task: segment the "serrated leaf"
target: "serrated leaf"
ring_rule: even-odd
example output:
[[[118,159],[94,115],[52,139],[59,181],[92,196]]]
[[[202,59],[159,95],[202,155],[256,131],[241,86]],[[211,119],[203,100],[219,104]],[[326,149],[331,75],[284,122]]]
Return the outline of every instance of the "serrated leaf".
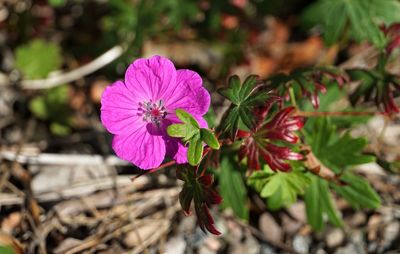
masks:
[[[238,129],[239,119],[239,115],[238,108],[233,106],[232,106],[228,109],[227,116],[222,123],[222,129],[226,131],[227,129],[229,132],[229,137],[233,140],[235,139]]]
[[[208,230],[210,232],[214,234],[219,235],[220,233],[215,227],[214,221],[209,211],[209,206],[216,204],[219,204],[222,200],[218,194],[213,188],[213,179],[212,175],[204,174],[198,174],[197,169],[192,167],[184,167],[180,166],[177,170],[177,178],[185,182],[184,183],[182,190],[179,195],[179,200],[183,209],[188,216],[190,213],[190,206],[193,199],[195,210],[200,228],[204,231]]]
[[[368,208],[375,209],[379,207],[381,202],[379,195],[373,189],[367,181],[356,175],[351,173],[347,173],[340,178],[347,184],[343,186],[331,185],[335,190],[336,192],[347,200],[351,206],[357,209],[364,208]]]
[[[207,145],[216,150],[217,150],[221,147],[220,146],[219,142],[214,133],[210,130],[203,128],[200,129],[200,134],[201,138]]]
[[[232,104],[229,108],[227,112],[224,116],[222,122],[223,123],[221,128],[223,132],[226,132],[230,134],[230,138],[234,140],[237,132],[239,123],[243,123],[247,128],[251,130],[255,128],[255,124],[256,122],[252,113],[252,109],[255,107],[265,103],[270,96],[267,92],[261,91],[258,93],[254,93],[257,88],[257,76],[251,75],[244,81],[242,85],[240,84],[240,80],[237,76],[233,76],[230,78],[228,83],[229,87],[227,88],[219,89],[219,93],[226,98],[232,102]]]
[[[252,129],[252,128],[255,124],[255,119],[254,117],[251,113],[250,108],[246,107],[238,107],[238,113],[239,117],[243,123],[247,128]]]
[[[347,132],[335,141],[335,142],[321,150],[319,156],[324,159],[325,164],[332,169],[338,172],[346,168],[351,166],[363,164],[375,161],[375,157],[371,155],[365,155],[361,154],[362,150],[367,144],[367,140],[363,138],[352,138],[348,132]]]
[[[61,50],[58,45],[53,43],[44,41],[40,39],[35,39],[27,44],[20,46],[16,49],[15,58],[15,67],[21,71],[27,79],[35,79],[46,78],[51,71],[57,70],[61,66],[62,62],[61,54]]]
[[[337,134],[336,126],[332,125],[328,118],[320,118],[313,122],[306,133],[306,140],[311,146],[313,152],[323,165],[330,169],[337,174],[344,172],[350,167],[356,165],[370,162],[374,160],[373,156],[362,154],[362,150],[367,143],[365,139],[361,138],[352,138],[348,132],[342,135]],[[312,175],[314,181],[307,191],[305,197],[308,218],[309,222],[315,230],[321,230],[323,227],[323,214],[326,214],[331,222],[336,225],[342,225],[341,220],[335,207],[330,194],[327,181]],[[374,208],[378,206],[380,201],[377,195],[367,183],[361,179],[353,177],[346,172],[342,177],[341,180],[350,184],[346,186],[339,186],[335,184],[330,185],[337,193],[347,199],[352,206],[357,207],[361,207]]]
[[[313,122],[312,126],[308,125],[307,128],[308,130],[306,134],[307,142],[311,147],[313,152],[322,163],[329,168],[337,173],[339,173],[347,168],[351,166],[367,163],[374,161],[374,156],[361,154],[367,142],[364,138],[353,138],[347,133],[339,136],[336,131],[336,126],[333,125],[328,118],[320,118]]]
[[[257,76],[255,75],[249,75],[243,83],[242,87],[239,92],[239,97],[242,102],[247,100],[248,98],[252,93],[254,88],[255,88],[257,81]]]
[[[267,199],[268,204],[269,208],[275,210],[280,208],[285,207],[293,203],[297,200],[297,196],[304,194],[305,189],[310,183],[309,177],[305,175],[305,173],[299,170],[294,170],[290,172],[286,173],[279,172],[273,173],[267,169],[265,169],[261,172],[255,172],[248,180],[248,184],[254,187],[258,191],[260,192],[260,196]]]
[[[237,105],[238,104],[240,104],[241,100],[239,96],[241,87],[240,80],[238,76],[234,75],[235,76],[231,76],[228,81],[228,85],[229,87],[224,89],[220,89],[219,92],[220,94],[228,99],[233,103]]]
[[[200,134],[196,134],[189,140],[188,155],[188,161],[190,165],[194,166],[199,164],[201,160],[204,148],[203,143],[201,139]]]
[[[220,193],[223,198],[223,207],[231,207],[237,217],[248,220],[248,215],[249,211],[246,203],[247,197],[247,192],[246,188],[244,184],[242,175],[240,171],[239,164],[234,162],[231,158],[223,157],[221,164],[221,168],[219,181],[220,183]]]
[[[384,37],[378,26],[383,23],[387,24],[400,21],[399,13],[400,9],[400,3],[396,0],[334,0],[320,0],[307,8],[303,13],[302,18],[305,25],[310,27],[312,25],[319,24],[323,27],[324,38],[327,45],[331,45],[339,41],[344,35],[348,35],[350,39],[358,41],[368,40],[379,48],[383,47],[385,43]]]

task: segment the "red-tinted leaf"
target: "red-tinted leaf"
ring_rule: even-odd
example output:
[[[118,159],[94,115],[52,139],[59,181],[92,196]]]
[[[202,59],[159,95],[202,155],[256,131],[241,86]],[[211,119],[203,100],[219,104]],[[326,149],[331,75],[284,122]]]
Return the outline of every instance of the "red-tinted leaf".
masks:
[[[186,215],[190,215],[190,205],[193,199],[196,214],[198,219],[198,223],[200,227],[203,231],[207,230],[212,233],[218,235],[221,233],[215,228],[214,221],[209,211],[208,207],[212,205],[221,203],[222,199],[218,194],[212,187],[213,183],[213,179],[212,175],[197,175],[197,169],[193,167],[188,167],[182,168],[182,167],[177,170],[177,177],[185,182],[182,190],[179,196],[180,203]]]
[[[273,143],[276,141],[282,141],[295,144],[298,140],[298,136],[293,132],[301,129],[304,124],[304,118],[292,115],[295,107],[289,107],[281,110],[271,119],[263,125],[254,133],[248,133],[241,131],[238,136],[239,138],[243,138],[242,146],[239,151],[239,161],[246,157],[249,169],[254,170],[258,170],[261,168],[260,157],[269,165],[272,170],[288,171],[292,168],[285,160],[299,160],[304,159],[302,155],[291,150],[291,148],[284,146],[279,146]]]
[[[388,40],[388,42],[386,46],[386,51],[389,56],[393,51],[395,49],[399,47],[400,47],[400,23],[395,23],[387,27],[383,26],[382,29],[386,36]]]

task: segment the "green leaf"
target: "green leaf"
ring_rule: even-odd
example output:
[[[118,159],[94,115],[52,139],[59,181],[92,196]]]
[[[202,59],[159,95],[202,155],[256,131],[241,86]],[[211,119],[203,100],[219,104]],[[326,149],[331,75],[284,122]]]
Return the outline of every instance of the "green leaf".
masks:
[[[63,85],[45,91],[43,95],[38,96],[31,100],[29,107],[33,114],[37,117],[44,120],[52,120],[62,122],[68,122],[65,120],[67,117],[69,108],[68,105],[68,95],[69,89],[67,85]]]
[[[52,133],[58,136],[66,136],[70,134],[71,132],[71,128],[67,125],[62,124],[57,122],[54,122],[50,124],[50,129]]]
[[[183,123],[188,124],[194,127],[199,128],[201,127],[199,125],[193,116],[184,110],[182,109],[176,109],[176,115]]]
[[[185,137],[186,135],[187,130],[186,125],[182,124],[173,124],[167,127],[167,132],[169,136],[174,137]]]
[[[199,129],[196,128],[191,125],[185,124],[173,124],[167,127],[167,131],[168,135],[172,137],[183,138],[183,141],[186,142],[192,138],[195,135],[199,133]]]
[[[201,138],[207,145],[216,150],[217,150],[221,147],[220,146],[219,142],[215,135],[211,130],[203,128],[201,128],[200,131]]]
[[[380,202],[379,196],[373,190],[367,182],[346,171],[349,167],[374,161],[374,156],[361,154],[367,142],[364,138],[352,138],[348,132],[341,135],[337,134],[336,126],[332,125],[328,118],[321,118],[314,121],[312,125],[307,126],[307,131],[305,132],[306,142],[311,146],[312,151],[321,163],[333,171],[337,174],[345,172],[341,179],[349,184],[344,186],[339,186],[332,183],[330,186],[327,181],[319,178],[316,176],[312,176],[313,181],[311,185],[307,190],[305,198],[308,220],[310,224],[315,230],[319,230],[323,229],[323,214],[327,215],[329,219],[333,224],[338,226],[342,224],[341,220],[332,200],[329,190],[329,186],[342,196],[355,208],[375,208],[379,206]]]
[[[205,143],[214,149],[219,149],[220,145],[218,140],[214,134],[211,130],[199,127],[199,125],[193,116],[189,113],[181,109],[177,109],[176,112],[177,117],[184,123],[182,124],[173,124],[167,127],[167,131],[168,135],[172,137],[178,138],[182,138],[182,141],[187,144],[188,142],[188,161],[190,165],[198,165],[201,161]]]
[[[61,54],[61,50],[58,45],[53,43],[44,41],[40,39],[36,39],[25,45],[20,46],[16,49],[15,56],[15,67],[20,70],[27,79],[35,79],[46,78],[51,71],[57,70],[61,66],[62,62]]]
[[[15,252],[12,246],[8,246],[0,245],[0,253],[3,254],[15,254]]]
[[[38,119],[50,121],[50,130],[54,135],[64,136],[68,135],[71,131],[70,127],[72,123],[69,105],[68,104],[68,99],[69,89],[67,85],[63,85],[44,91],[44,94],[38,96],[32,99],[29,103],[29,109]]]
[[[375,192],[367,181],[356,175],[351,173],[347,173],[340,178],[348,184],[343,186],[339,186],[334,184],[331,185],[340,196],[344,197],[348,201],[350,205],[356,209],[365,208],[369,208],[374,209],[379,208],[381,201],[379,195]]]
[[[322,26],[325,41],[327,45],[331,45],[348,36],[348,39],[352,39],[358,41],[368,40],[381,49],[385,44],[385,40],[382,32],[380,31],[379,26],[383,23],[389,24],[395,22],[399,22],[400,18],[398,14],[400,11],[400,2],[396,0],[319,0],[310,6],[303,12],[302,17],[303,23],[308,27],[318,24]]]
[[[194,166],[199,164],[201,160],[203,152],[203,147],[204,149],[203,143],[199,134],[196,134],[191,138],[189,142],[188,153],[188,160],[189,164]]]
[[[248,220],[249,213],[248,208],[246,203],[247,199],[247,190],[243,181],[243,178],[239,168],[238,163],[227,157],[223,157],[221,164],[220,176],[219,180],[220,184],[220,193],[223,198],[223,207],[231,207],[236,216],[245,220]]]
[[[335,206],[329,191],[328,184],[326,181],[321,179],[316,176],[310,176],[312,181],[311,185],[307,189],[304,198],[306,206],[306,211],[308,223],[312,226],[313,229],[319,231],[324,228],[324,224],[323,215],[326,214],[328,218],[334,225],[339,226],[343,224],[336,207]]]
[[[45,97],[41,96],[38,96],[30,101],[29,108],[32,113],[37,117],[40,119],[44,120],[48,118],[49,116],[48,108],[46,102]]]
[[[67,0],[50,0],[48,1],[51,6],[56,7],[60,7],[65,5],[66,1]]]
[[[229,135],[232,140],[234,140],[236,136],[238,130],[239,118],[238,108],[236,107],[232,104],[230,108],[229,108],[227,112],[227,116],[223,118],[222,125],[221,125],[223,130],[225,131],[229,131]]]
[[[238,76],[234,75],[229,78],[228,84],[229,88],[221,89],[219,91],[220,94],[228,99],[233,103],[237,105],[240,104],[241,100],[239,96],[241,88],[241,85],[240,80]]]
[[[319,118],[310,125],[306,125],[307,132],[305,133],[307,142],[311,147],[313,152],[322,163],[336,173],[339,173],[352,166],[371,162],[375,160],[374,156],[361,154],[363,149],[367,143],[366,139],[362,138],[352,138],[348,132],[347,132],[340,136],[337,133],[335,125],[331,124],[330,118]]]
[[[219,90],[220,94],[232,102],[232,104],[223,118],[221,128],[223,132],[227,132],[232,140],[234,140],[239,127],[238,126],[240,122],[244,124],[248,129],[255,129],[255,121],[254,116],[252,113],[252,109],[256,106],[263,104],[271,96],[265,92],[254,93],[257,89],[257,79],[255,75],[251,75],[244,81],[242,85],[238,76],[234,76],[230,77],[228,84],[228,88],[224,88]]]
[[[249,177],[248,182],[249,185],[254,187],[260,193],[260,197],[267,198],[269,208],[275,210],[284,207],[286,207],[293,203],[297,201],[297,196],[304,194],[304,190],[310,183],[310,179],[305,174],[305,173],[297,169],[291,171],[286,173],[282,172],[273,172],[267,168],[262,171],[255,172]]]

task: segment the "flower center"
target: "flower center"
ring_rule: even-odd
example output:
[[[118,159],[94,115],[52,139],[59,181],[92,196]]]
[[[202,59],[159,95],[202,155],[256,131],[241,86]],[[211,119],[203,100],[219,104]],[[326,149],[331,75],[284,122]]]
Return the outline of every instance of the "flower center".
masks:
[[[163,101],[161,100],[156,101],[155,103],[150,100],[151,101],[147,102],[139,103],[139,108],[137,109],[141,112],[138,115],[143,116],[143,120],[147,122],[151,122],[157,125],[159,125],[163,119],[167,116],[167,112],[166,109],[163,104]]]

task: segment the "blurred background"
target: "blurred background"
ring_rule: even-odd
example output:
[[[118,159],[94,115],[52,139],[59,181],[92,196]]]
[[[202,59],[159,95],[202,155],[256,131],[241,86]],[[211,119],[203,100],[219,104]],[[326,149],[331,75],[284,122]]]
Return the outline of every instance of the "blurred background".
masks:
[[[267,0],[67,0],[0,0],[0,253],[202,253],[255,253],[399,253],[400,210],[399,147],[400,129],[398,119],[388,124],[382,116],[367,120],[355,132],[369,137],[371,151],[378,151],[382,164],[373,163],[359,169],[382,196],[384,205],[377,211],[356,211],[338,198],[337,203],[347,225],[345,229],[329,227],[315,234],[307,224],[303,202],[299,201],[288,209],[270,212],[261,198],[250,192],[250,217],[248,223],[236,218],[228,208],[221,212],[216,208],[216,224],[223,234],[222,238],[204,234],[196,225],[196,216],[184,217],[177,198],[181,187],[172,170],[165,170],[130,181],[139,171],[127,163],[116,158],[111,148],[111,137],[102,126],[99,119],[100,98],[104,88],[114,81],[123,78],[126,67],[136,58],[158,54],[171,58],[177,67],[195,70],[201,75],[205,86],[212,94],[213,104],[207,116],[211,128],[220,117],[226,104],[214,91],[226,84],[227,77],[236,74],[243,78],[252,73],[266,78],[279,72],[289,72],[293,69],[318,65],[334,65],[350,67],[369,67],[377,58],[371,45],[379,43],[375,33],[380,29],[371,25],[370,20],[388,23],[400,21],[399,1],[392,0],[370,0],[366,13],[361,0],[346,1],[347,10],[355,10],[351,15],[343,9],[330,6],[332,0]],[[400,65],[394,63],[393,68],[398,70]]]

